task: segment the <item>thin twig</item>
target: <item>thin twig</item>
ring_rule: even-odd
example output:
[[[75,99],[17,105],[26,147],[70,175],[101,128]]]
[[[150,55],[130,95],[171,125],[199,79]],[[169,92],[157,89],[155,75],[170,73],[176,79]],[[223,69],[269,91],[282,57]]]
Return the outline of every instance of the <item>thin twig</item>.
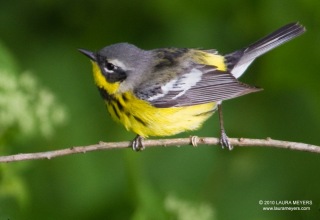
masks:
[[[28,153],[5,156],[0,156],[0,163],[7,162],[12,162],[28,160],[49,159],[62,156],[80,153],[84,153],[92,151],[107,150],[127,148],[131,147],[131,142],[127,141],[125,142],[101,142],[94,145],[73,147],[64,149],[44,152],[32,153]],[[233,138],[229,138],[230,143],[234,146],[243,147],[268,147],[279,148],[302,151],[310,152],[315,153],[320,153],[320,146],[318,146],[302,143],[274,140],[270,138],[264,139]],[[219,138],[199,137],[194,136],[190,138],[167,139],[151,140],[144,140],[144,144],[145,148],[154,147],[161,147],[178,146],[191,145],[195,146],[200,145],[220,145]]]

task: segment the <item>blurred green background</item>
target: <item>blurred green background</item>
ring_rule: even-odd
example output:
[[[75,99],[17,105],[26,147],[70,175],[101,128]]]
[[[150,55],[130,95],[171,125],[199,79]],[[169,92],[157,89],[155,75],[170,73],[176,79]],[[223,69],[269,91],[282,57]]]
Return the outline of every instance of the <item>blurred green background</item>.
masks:
[[[0,108],[0,119],[7,121],[0,124],[0,151],[2,155],[53,150],[74,146],[94,144],[100,141],[121,141],[134,139],[134,135],[112,121],[106,112],[92,79],[90,61],[78,52],[77,48],[97,50],[107,45],[119,42],[129,42],[145,49],[173,46],[178,47],[216,48],[223,54],[242,48],[287,23],[298,21],[305,25],[308,31],[304,35],[258,59],[240,81],[263,87],[264,91],[224,102],[225,126],[230,137],[271,138],[320,145],[320,92],[319,88],[320,78],[320,0],[278,0],[258,1],[254,0],[194,1],[176,0],[132,1],[116,0],[94,1],[74,0],[48,0],[18,1],[1,1],[0,14],[0,87],[0,104],[9,102]],[[230,152],[217,147],[154,148],[137,154],[129,149],[98,152],[68,156],[50,160],[19,162],[0,165],[0,219],[177,219],[181,220],[192,219],[282,219],[320,219],[320,157],[316,154],[269,148],[236,148]],[[263,211],[259,201],[312,200],[311,211]],[[178,135],[187,138],[190,134],[202,136],[219,136],[218,118],[215,114],[199,131]],[[45,111],[37,107],[39,103],[44,103]],[[8,114],[16,111],[16,119]]]

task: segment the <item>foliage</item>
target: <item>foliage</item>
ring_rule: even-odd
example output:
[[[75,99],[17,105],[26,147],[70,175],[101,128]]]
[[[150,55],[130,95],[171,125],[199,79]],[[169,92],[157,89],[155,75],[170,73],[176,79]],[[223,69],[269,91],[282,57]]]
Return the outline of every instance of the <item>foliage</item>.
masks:
[[[21,74],[17,74],[17,69],[14,60],[7,50],[0,44],[0,135],[0,152],[3,154],[10,152],[8,146],[13,140],[17,140],[23,138],[35,136],[38,138],[42,136],[48,137],[53,135],[54,127],[65,122],[66,114],[64,107],[56,101],[54,95],[50,91],[39,84],[34,76],[30,72],[25,72]],[[10,206],[4,204],[10,203],[21,206],[25,205],[27,201],[27,191],[23,180],[20,175],[23,169],[21,166],[9,166],[5,164],[0,164],[0,206],[4,207],[0,213],[1,218],[10,213]]]

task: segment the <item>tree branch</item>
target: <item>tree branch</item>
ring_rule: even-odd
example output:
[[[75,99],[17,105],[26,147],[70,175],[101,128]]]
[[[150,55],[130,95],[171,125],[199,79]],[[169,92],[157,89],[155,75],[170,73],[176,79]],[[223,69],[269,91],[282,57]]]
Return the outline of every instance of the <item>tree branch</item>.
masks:
[[[92,152],[90,151],[108,150],[126,148],[131,148],[131,142],[127,141],[125,142],[101,142],[97,144],[93,145],[85,146],[79,146],[58,150],[44,152],[32,153],[28,153],[5,156],[0,156],[0,163],[7,162],[12,162],[29,160],[48,159],[74,154],[81,153]],[[274,140],[270,138],[264,139],[231,138],[229,138],[230,143],[234,146],[241,147],[254,147],[252,146],[280,148],[316,153],[320,153],[320,146],[318,146],[302,143]],[[189,138],[166,139],[152,140],[145,140],[143,141],[145,148],[154,147],[165,147],[174,146],[191,145],[195,146],[200,145],[215,145],[220,146],[219,138],[202,137],[193,136]]]

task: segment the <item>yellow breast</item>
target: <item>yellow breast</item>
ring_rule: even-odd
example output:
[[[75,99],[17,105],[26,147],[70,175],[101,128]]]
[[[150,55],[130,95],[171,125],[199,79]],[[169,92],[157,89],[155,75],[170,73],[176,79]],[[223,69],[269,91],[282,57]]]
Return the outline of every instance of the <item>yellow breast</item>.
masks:
[[[198,129],[206,119],[211,116],[215,109],[216,105],[215,103],[210,103],[185,107],[156,108],[145,101],[137,99],[133,94],[128,92],[121,95],[116,95],[114,100],[107,102],[107,107],[112,117],[117,121],[123,124],[127,130],[130,130],[143,137],[154,136],[168,136],[180,133],[185,131]]]

